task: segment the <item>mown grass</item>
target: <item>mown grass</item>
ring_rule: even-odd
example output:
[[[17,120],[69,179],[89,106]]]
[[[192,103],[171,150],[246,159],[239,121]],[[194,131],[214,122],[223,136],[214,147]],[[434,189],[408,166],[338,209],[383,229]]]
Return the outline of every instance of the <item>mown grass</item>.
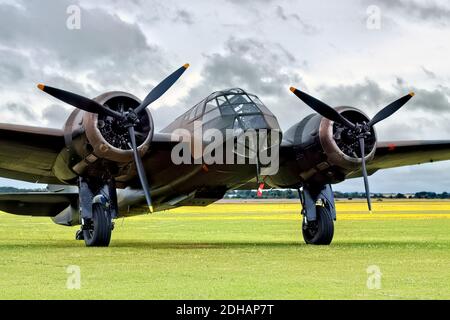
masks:
[[[450,299],[450,202],[401,202],[375,203],[375,214],[365,214],[363,202],[338,202],[338,216],[333,244],[327,247],[307,246],[302,242],[298,204],[219,204],[204,208],[180,209],[117,221],[110,248],[86,248],[82,242],[73,240],[76,229],[54,225],[48,218],[20,217],[0,213],[0,299],[276,299]],[[68,275],[65,270],[71,264],[81,268],[81,290],[69,290],[66,286]],[[368,289],[366,284],[368,277],[366,270],[371,265],[377,265],[382,273],[380,289]]]

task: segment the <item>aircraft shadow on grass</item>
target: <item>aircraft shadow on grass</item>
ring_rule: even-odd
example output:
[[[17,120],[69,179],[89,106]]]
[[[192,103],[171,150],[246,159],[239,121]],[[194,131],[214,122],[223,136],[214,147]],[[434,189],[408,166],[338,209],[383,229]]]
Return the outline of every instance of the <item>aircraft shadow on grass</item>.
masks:
[[[314,250],[331,250],[325,246],[319,247],[310,247],[300,241],[272,242],[258,241],[252,242],[220,241],[204,241],[200,242],[178,241],[141,241],[117,240],[109,250],[116,248],[132,248],[137,250],[142,249],[148,250],[155,249],[186,250],[227,249],[278,248],[282,249],[286,248]],[[391,249],[444,249],[448,248],[448,243],[444,241],[431,242],[421,241],[394,241],[372,240],[367,242],[359,241],[348,241],[342,242],[336,241],[333,246],[333,250],[340,249],[353,249],[357,248],[378,249],[388,248]],[[24,244],[16,244],[12,243],[4,244],[0,244],[0,251],[14,248],[31,249],[43,249],[47,248],[58,249],[65,249],[82,248],[80,245],[69,240],[57,242],[46,241],[45,243],[40,242],[32,242]]]

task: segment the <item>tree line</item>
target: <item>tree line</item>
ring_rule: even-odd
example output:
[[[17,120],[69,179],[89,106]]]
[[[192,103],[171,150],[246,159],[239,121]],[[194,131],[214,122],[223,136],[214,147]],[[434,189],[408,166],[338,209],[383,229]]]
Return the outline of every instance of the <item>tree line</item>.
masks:
[[[406,194],[402,193],[372,193],[370,197],[381,199],[450,199],[450,193],[446,192],[441,193],[423,191],[419,192]],[[266,199],[298,199],[298,192],[294,189],[269,189],[263,191],[261,198]],[[226,199],[257,199],[257,190],[234,190],[226,193],[224,197]],[[366,196],[364,192],[346,192],[334,191],[335,198],[342,199],[365,199]]]
[[[48,191],[45,189],[38,188],[34,189],[26,189],[11,187],[0,187],[0,193],[14,193],[35,192],[39,192]]]
[[[422,191],[420,192],[406,194],[400,193],[388,193],[390,194],[374,193],[371,194],[372,198],[387,199],[450,199],[450,193],[446,192],[441,193]],[[261,199],[298,199],[298,192],[294,189],[268,189],[263,191]],[[226,199],[257,199],[257,190],[234,190],[226,193],[224,197]],[[365,199],[365,192],[345,192],[335,191],[334,194],[336,198],[345,199]],[[13,187],[0,187],[0,193],[38,192],[46,191],[46,189],[21,189]]]

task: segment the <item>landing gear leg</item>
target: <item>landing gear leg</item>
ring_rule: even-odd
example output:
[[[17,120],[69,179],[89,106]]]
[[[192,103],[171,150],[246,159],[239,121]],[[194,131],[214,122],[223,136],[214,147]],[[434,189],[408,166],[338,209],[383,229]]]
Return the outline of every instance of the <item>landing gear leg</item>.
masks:
[[[332,241],[334,233],[334,225],[333,220],[335,220],[336,215],[334,207],[334,199],[331,187],[328,185],[321,189],[300,188],[299,193],[302,206],[302,213],[303,217],[302,228],[302,232],[305,243],[316,245],[329,245]]]
[[[80,206],[80,213],[82,220],[82,224],[81,229],[76,232],[76,239],[85,241],[86,246],[109,246],[112,231],[114,227],[113,219],[117,217],[117,198],[114,180],[110,178],[107,182],[86,178],[80,178],[79,184]]]

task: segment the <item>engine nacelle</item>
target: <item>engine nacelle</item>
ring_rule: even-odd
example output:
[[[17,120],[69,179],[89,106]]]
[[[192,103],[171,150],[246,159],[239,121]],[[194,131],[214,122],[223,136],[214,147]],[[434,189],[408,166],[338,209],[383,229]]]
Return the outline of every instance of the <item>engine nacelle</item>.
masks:
[[[294,145],[295,158],[295,162],[290,168],[290,177],[293,169],[299,174],[289,179],[289,175],[281,173],[282,181],[278,185],[294,185],[298,183],[298,177],[300,177],[301,182],[321,185],[329,183],[336,183],[344,180],[346,175],[361,168],[361,154],[359,144],[348,132],[348,128],[323,117],[318,114],[312,114],[301,121],[289,129],[284,135],[284,140]],[[357,109],[352,107],[339,107],[335,109],[342,114],[353,123],[365,121],[369,122],[369,119],[364,113]],[[366,163],[373,159],[376,149],[376,132],[372,127],[370,136],[365,139],[365,145]]]
[[[105,165],[105,161],[116,169],[113,174],[117,177],[126,174],[130,167],[128,164],[132,162],[133,158],[133,154],[129,144],[129,140],[128,129],[118,120],[109,116],[95,114],[76,109],[71,115],[67,121],[64,129],[66,142],[69,152],[63,153],[57,161],[63,161],[68,163],[67,167],[71,168],[77,175],[84,175],[91,168]],[[117,111],[126,110],[130,108],[135,108],[140,104],[140,100],[135,96],[125,92],[119,92],[118,91],[105,93],[93,99],[97,102]],[[147,108],[140,116],[140,123],[135,127],[136,135],[136,140],[140,154],[143,156],[150,148],[154,130],[153,121],[150,111]],[[61,180],[69,181],[70,174],[61,170],[59,175]],[[104,160],[103,162],[97,160]]]

